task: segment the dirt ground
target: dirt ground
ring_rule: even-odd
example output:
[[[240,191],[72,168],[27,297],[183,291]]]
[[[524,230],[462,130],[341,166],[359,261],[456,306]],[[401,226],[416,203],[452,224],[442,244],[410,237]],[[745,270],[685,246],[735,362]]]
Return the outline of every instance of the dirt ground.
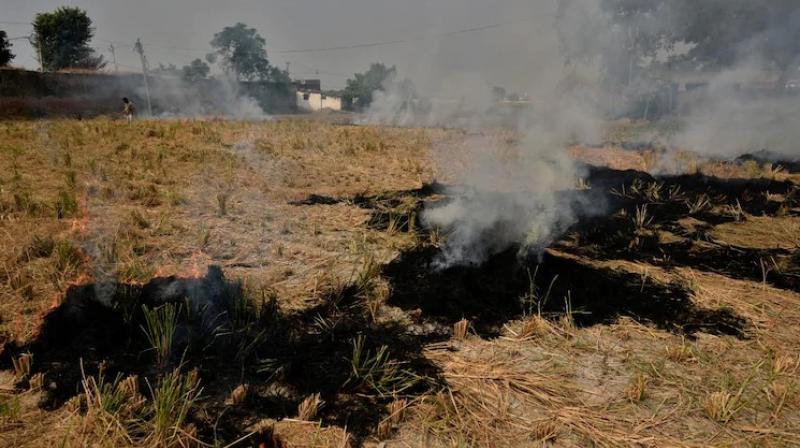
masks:
[[[663,168],[665,150],[655,145],[630,145],[616,128],[604,146],[569,148],[584,175],[564,200],[602,204],[604,213],[583,216],[540,256],[525,257],[512,247],[481,265],[438,270],[431,267],[446,234],[421,224],[421,211],[446,199],[466,156],[459,151],[470,134],[460,130],[380,128],[292,118],[263,122],[192,120],[122,122],[104,119],[0,122],[0,446],[135,446],[382,447],[667,446],[799,446],[800,429],[800,172],[752,157],[735,162],[708,161],[682,150]],[[488,130],[481,136],[511,147],[519,143],[512,132]]]

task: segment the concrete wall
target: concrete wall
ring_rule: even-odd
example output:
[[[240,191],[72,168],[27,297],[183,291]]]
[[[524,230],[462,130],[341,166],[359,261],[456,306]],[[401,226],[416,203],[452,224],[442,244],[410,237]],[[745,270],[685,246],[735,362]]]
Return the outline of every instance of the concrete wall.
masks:
[[[0,73],[0,117],[83,116],[92,116],[106,114],[119,114],[122,109],[121,99],[126,96],[133,100],[140,114],[146,113],[147,109],[143,75],[138,74],[72,73],[42,73],[22,70],[2,69]],[[205,80],[189,84],[177,78],[150,76],[149,81],[153,111],[156,116],[169,114],[182,115],[222,115],[249,116],[266,113],[291,113],[297,111],[297,107],[294,89],[262,82],[239,83],[219,80]]]

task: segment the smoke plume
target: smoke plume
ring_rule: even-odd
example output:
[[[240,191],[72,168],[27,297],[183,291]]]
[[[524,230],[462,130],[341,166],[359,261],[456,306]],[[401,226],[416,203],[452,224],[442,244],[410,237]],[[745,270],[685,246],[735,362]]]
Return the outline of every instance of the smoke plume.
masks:
[[[474,130],[462,142],[458,157],[467,165],[457,173],[446,204],[425,211],[423,218],[427,225],[441,228],[447,236],[439,261],[440,267],[480,263],[490,256],[517,244],[521,246],[521,255],[540,253],[561,231],[574,222],[575,211],[562,192],[573,189],[580,174],[565,150],[572,143],[598,141],[602,134],[603,102],[607,100],[601,86],[601,73],[593,63],[567,62],[562,55],[560,35],[589,39],[588,35],[578,32],[589,21],[604,21],[605,17],[594,0],[581,0],[575,20],[557,22],[556,13],[559,2],[554,0],[530,6],[536,20],[523,25],[535,29],[536,38],[523,43],[504,42],[517,51],[509,69],[522,70],[525,75],[522,93],[531,98],[530,103],[514,104],[497,97],[492,86],[476,74],[458,71],[457,58],[452,67],[440,61],[451,61],[451,55],[436,54],[422,63],[431,70],[412,79],[415,89],[408,89],[408,82],[390,81],[376,98],[366,116],[369,123],[454,127]],[[496,139],[483,137],[481,130],[511,129],[516,141],[509,148]],[[442,150],[434,155],[440,168],[445,169],[453,164],[452,153]]]
[[[743,63],[734,68],[721,72],[712,78],[707,89],[697,94],[686,107],[686,115],[682,117],[683,129],[676,137],[676,144],[710,157],[730,159],[749,153],[764,151],[784,159],[795,160],[800,156],[797,144],[800,140],[800,127],[796,126],[795,119],[800,113],[800,103],[798,93],[774,87],[775,80],[761,66],[751,63]]]

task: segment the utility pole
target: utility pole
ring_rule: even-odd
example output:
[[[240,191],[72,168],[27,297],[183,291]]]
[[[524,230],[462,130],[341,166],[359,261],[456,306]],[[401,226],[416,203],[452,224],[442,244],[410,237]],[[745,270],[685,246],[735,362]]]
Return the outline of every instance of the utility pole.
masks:
[[[290,76],[290,67],[291,63],[292,62],[288,61],[286,63],[286,70],[287,76],[291,77]]]
[[[113,43],[109,44],[109,49],[111,53],[115,69],[115,73],[118,73],[118,67],[115,50]]]
[[[43,62],[41,44],[40,40],[36,36],[33,32],[28,38],[31,45],[36,47],[40,64],[40,72],[44,72],[44,66]]]
[[[142,67],[146,97],[148,112],[151,117],[153,116],[152,109],[149,89],[148,78],[148,70],[147,61],[146,57],[144,53],[144,48],[139,38],[134,45],[134,51],[138,53],[140,56]]]

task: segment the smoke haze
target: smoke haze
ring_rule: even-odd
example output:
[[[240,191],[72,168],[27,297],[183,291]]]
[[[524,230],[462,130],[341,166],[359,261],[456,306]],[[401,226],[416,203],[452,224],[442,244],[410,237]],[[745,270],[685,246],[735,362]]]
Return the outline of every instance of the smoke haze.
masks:
[[[366,115],[365,122],[374,124],[441,126],[474,129],[500,125],[513,128],[521,137],[511,150],[481,137],[466,138],[462,149],[469,154],[467,165],[455,182],[460,185],[451,202],[426,214],[427,223],[445,228],[449,234],[441,264],[476,263],[516,242],[535,253],[574,220],[575,211],[557,192],[572,188],[580,174],[564,150],[572,143],[601,143],[604,123],[622,116],[650,119],[660,115],[678,119],[683,124],[671,143],[714,157],[731,158],[763,148],[796,159],[799,130],[792,120],[800,110],[798,95],[780,91],[757,88],[766,75],[784,70],[777,83],[800,77],[790,43],[800,40],[800,8],[786,1],[691,1],[687,0],[635,2],[604,0],[509,0],[490,2],[475,0],[408,1],[404,2],[357,0],[317,2],[177,0],[136,2],[83,0],[74,4],[87,10],[97,29],[96,46],[105,41],[131,42],[142,35],[153,66],[161,62],[182,64],[205,53],[213,33],[240,20],[258,29],[267,41],[267,51],[273,66],[289,63],[294,78],[323,78],[323,89],[344,87],[345,80],[375,61],[397,66],[398,78],[389,81]],[[764,28],[745,41],[736,40],[739,29],[725,29],[727,12],[744,4],[753,16],[766,9]],[[13,11],[8,20],[30,21],[36,12],[53,9],[61,3],[43,0],[1,0],[3,11]],[[658,111],[660,95],[669,90],[670,108],[678,71],[702,78],[708,88],[680,94],[677,108]],[[720,36],[732,39],[712,56],[722,62],[718,68],[699,62],[693,51],[707,38]],[[491,89],[498,85],[532,100],[523,108],[500,107]],[[14,49],[22,54],[18,61],[30,66],[33,53],[21,44]],[[687,26],[687,22],[708,8],[721,12]],[[135,68],[138,64],[132,52],[121,52],[121,63]],[[785,67],[775,68],[774,53],[787,53]],[[234,115],[248,116],[248,106],[234,107]],[[439,164],[444,167],[453,162],[440,154]],[[668,39],[685,35],[699,42]],[[330,50],[353,44],[355,48]]]
[[[430,98],[425,105],[413,103],[412,96],[398,79],[390,80],[368,111],[366,122],[383,124],[443,126],[476,129],[499,126],[513,127],[522,139],[510,148],[500,147],[496,141],[479,136],[468,137],[463,144],[467,165],[455,180],[458,187],[450,190],[451,200],[444,205],[428,210],[423,217],[427,224],[442,228],[447,235],[439,265],[445,267],[457,264],[476,264],[516,243],[522,243],[522,255],[540,252],[563,230],[575,220],[572,206],[560,192],[574,188],[580,173],[567,154],[566,148],[570,143],[599,141],[602,135],[604,110],[612,106],[603,91],[601,72],[592,64],[578,62],[567,64],[561,50],[566,35],[570,39],[592,39],[591,35],[581,32],[589,24],[600,29],[606,18],[594,0],[570,2],[571,11],[560,21],[555,20],[559,4],[556,0],[530,7],[536,20],[525,25],[537,30],[537,38],[526,42],[526,48],[513,54],[513,66],[527,77],[523,92],[532,98],[532,102],[521,109],[498,103],[490,84],[475,73],[452,74],[445,63],[448,56],[435,54],[411,70],[416,74],[410,78],[423,98]],[[446,166],[453,162],[440,155],[439,166]],[[585,45],[589,43],[567,41],[571,45]]]

